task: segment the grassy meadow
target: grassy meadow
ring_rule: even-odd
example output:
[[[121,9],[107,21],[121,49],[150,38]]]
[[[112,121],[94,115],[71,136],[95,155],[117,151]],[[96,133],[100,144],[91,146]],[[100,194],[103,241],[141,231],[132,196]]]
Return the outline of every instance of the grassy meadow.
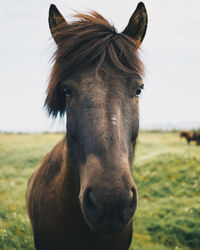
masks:
[[[129,250],[138,250],[142,249],[146,250],[185,249],[200,249],[200,147],[193,144],[188,146],[184,140],[179,140],[178,133],[162,132],[153,133],[151,132],[141,132],[139,138],[133,168],[133,174],[138,190],[139,198],[137,211],[134,217],[134,226],[133,241]],[[35,168],[44,154],[50,150],[63,135],[61,134],[37,134],[33,135],[17,134],[0,134],[0,249],[34,249],[33,240],[30,224],[26,214],[25,205],[25,192],[28,178]]]

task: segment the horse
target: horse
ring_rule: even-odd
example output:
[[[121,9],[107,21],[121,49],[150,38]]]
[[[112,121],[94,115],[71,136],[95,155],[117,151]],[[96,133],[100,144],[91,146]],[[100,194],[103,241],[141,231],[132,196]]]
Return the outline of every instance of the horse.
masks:
[[[183,131],[182,130],[179,134],[181,138],[184,137],[185,137],[189,145],[191,141],[196,141],[196,144],[199,145],[200,145],[200,133],[198,132]]]
[[[194,132],[193,135],[194,140],[196,141],[196,145],[200,145],[200,132]]]
[[[47,89],[46,101],[44,105],[49,115],[55,117],[67,114],[66,135],[41,161],[39,165],[29,179],[26,195],[26,205],[33,231],[35,248],[45,250],[95,250],[127,250],[131,244],[132,236],[132,221],[137,205],[137,189],[131,173],[135,147],[139,129],[139,113],[138,108],[139,96],[144,86],[142,79],[144,75],[144,67],[139,55],[140,47],[147,29],[147,13],[144,5],[141,1],[136,8],[124,30],[120,33],[101,15],[94,11],[84,14],[77,13],[74,20],[69,23],[64,18],[55,5],[51,5],[49,11],[49,27],[57,48],[54,57],[54,61]]]

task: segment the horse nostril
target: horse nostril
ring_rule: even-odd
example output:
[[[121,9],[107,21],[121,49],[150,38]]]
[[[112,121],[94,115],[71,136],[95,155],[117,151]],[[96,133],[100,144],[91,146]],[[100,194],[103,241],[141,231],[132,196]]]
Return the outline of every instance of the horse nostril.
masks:
[[[137,202],[137,193],[135,188],[133,186],[130,191],[130,201],[131,199],[130,207],[135,207]]]
[[[84,206],[85,208],[89,213],[94,215],[95,214],[97,209],[97,205],[94,197],[92,193],[92,189],[91,188],[87,188],[85,191],[84,198]]]

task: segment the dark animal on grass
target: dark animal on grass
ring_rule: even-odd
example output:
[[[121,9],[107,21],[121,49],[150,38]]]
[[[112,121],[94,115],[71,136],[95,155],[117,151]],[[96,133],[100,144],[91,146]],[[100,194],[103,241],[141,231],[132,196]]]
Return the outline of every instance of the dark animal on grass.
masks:
[[[189,145],[191,141],[196,141],[196,144],[199,145],[200,143],[200,133],[198,132],[185,131],[181,131],[180,133],[180,137],[185,137]]]
[[[194,132],[193,135],[194,140],[195,140],[197,145],[200,145],[200,132]]]
[[[138,54],[139,49],[146,32],[147,24],[147,14],[143,3],[139,3],[128,24],[122,33],[117,33],[114,27],[109,24],[101,15],[94,11],[89,14],[77,14],[75,22],[67,23],[54,4],[50,6],[49,23],[52,35],[57,45],[52,72],[47,90],[45,105],[50,115],[55,117],[59,114],[64,115],[67,111],[67,134],[42,160],[40,164],[29,180],[26,196],[27,208],[34,234],[34,241],[36,249],[57,250],[63,249],[72,250],[124,250],[129,248],[132,238],[132,218],[136,209],[137,201],[137,193],[135,184],[131,174],[133,156],[139,127],[138,114],[138,97],[143,87],[142,79],[143,73],[143,67]]]
[[[187,142],[189,145],[192,140],[194,140],[193,133],[194,132],[187,131],[181,131],[179,135],[180,135],[181,139],[183,136],[187,141]]]

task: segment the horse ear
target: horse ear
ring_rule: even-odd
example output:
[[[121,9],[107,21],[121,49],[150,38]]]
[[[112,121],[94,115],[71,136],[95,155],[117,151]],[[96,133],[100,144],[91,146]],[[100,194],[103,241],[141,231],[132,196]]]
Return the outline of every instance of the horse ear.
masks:
[[[58,43],[58,39],[56,35],[55,34],[57,30],[58,26],[64,23],[67,24],[66,20],[64,18],[57,8],[54,4],[51,4],[49,10],[49,17],[48,19],[49,23],[49,27],[52,35],[56,43]]]
[[[146,32],[148,20],[147,14],[145,6],[141,1],[137,6],[136,10],[134,12],[131,17],[127,26],[123,32],[121,33],[125,34],[130,37],[134,38],[139,44],[139,46],[142,42]]]

